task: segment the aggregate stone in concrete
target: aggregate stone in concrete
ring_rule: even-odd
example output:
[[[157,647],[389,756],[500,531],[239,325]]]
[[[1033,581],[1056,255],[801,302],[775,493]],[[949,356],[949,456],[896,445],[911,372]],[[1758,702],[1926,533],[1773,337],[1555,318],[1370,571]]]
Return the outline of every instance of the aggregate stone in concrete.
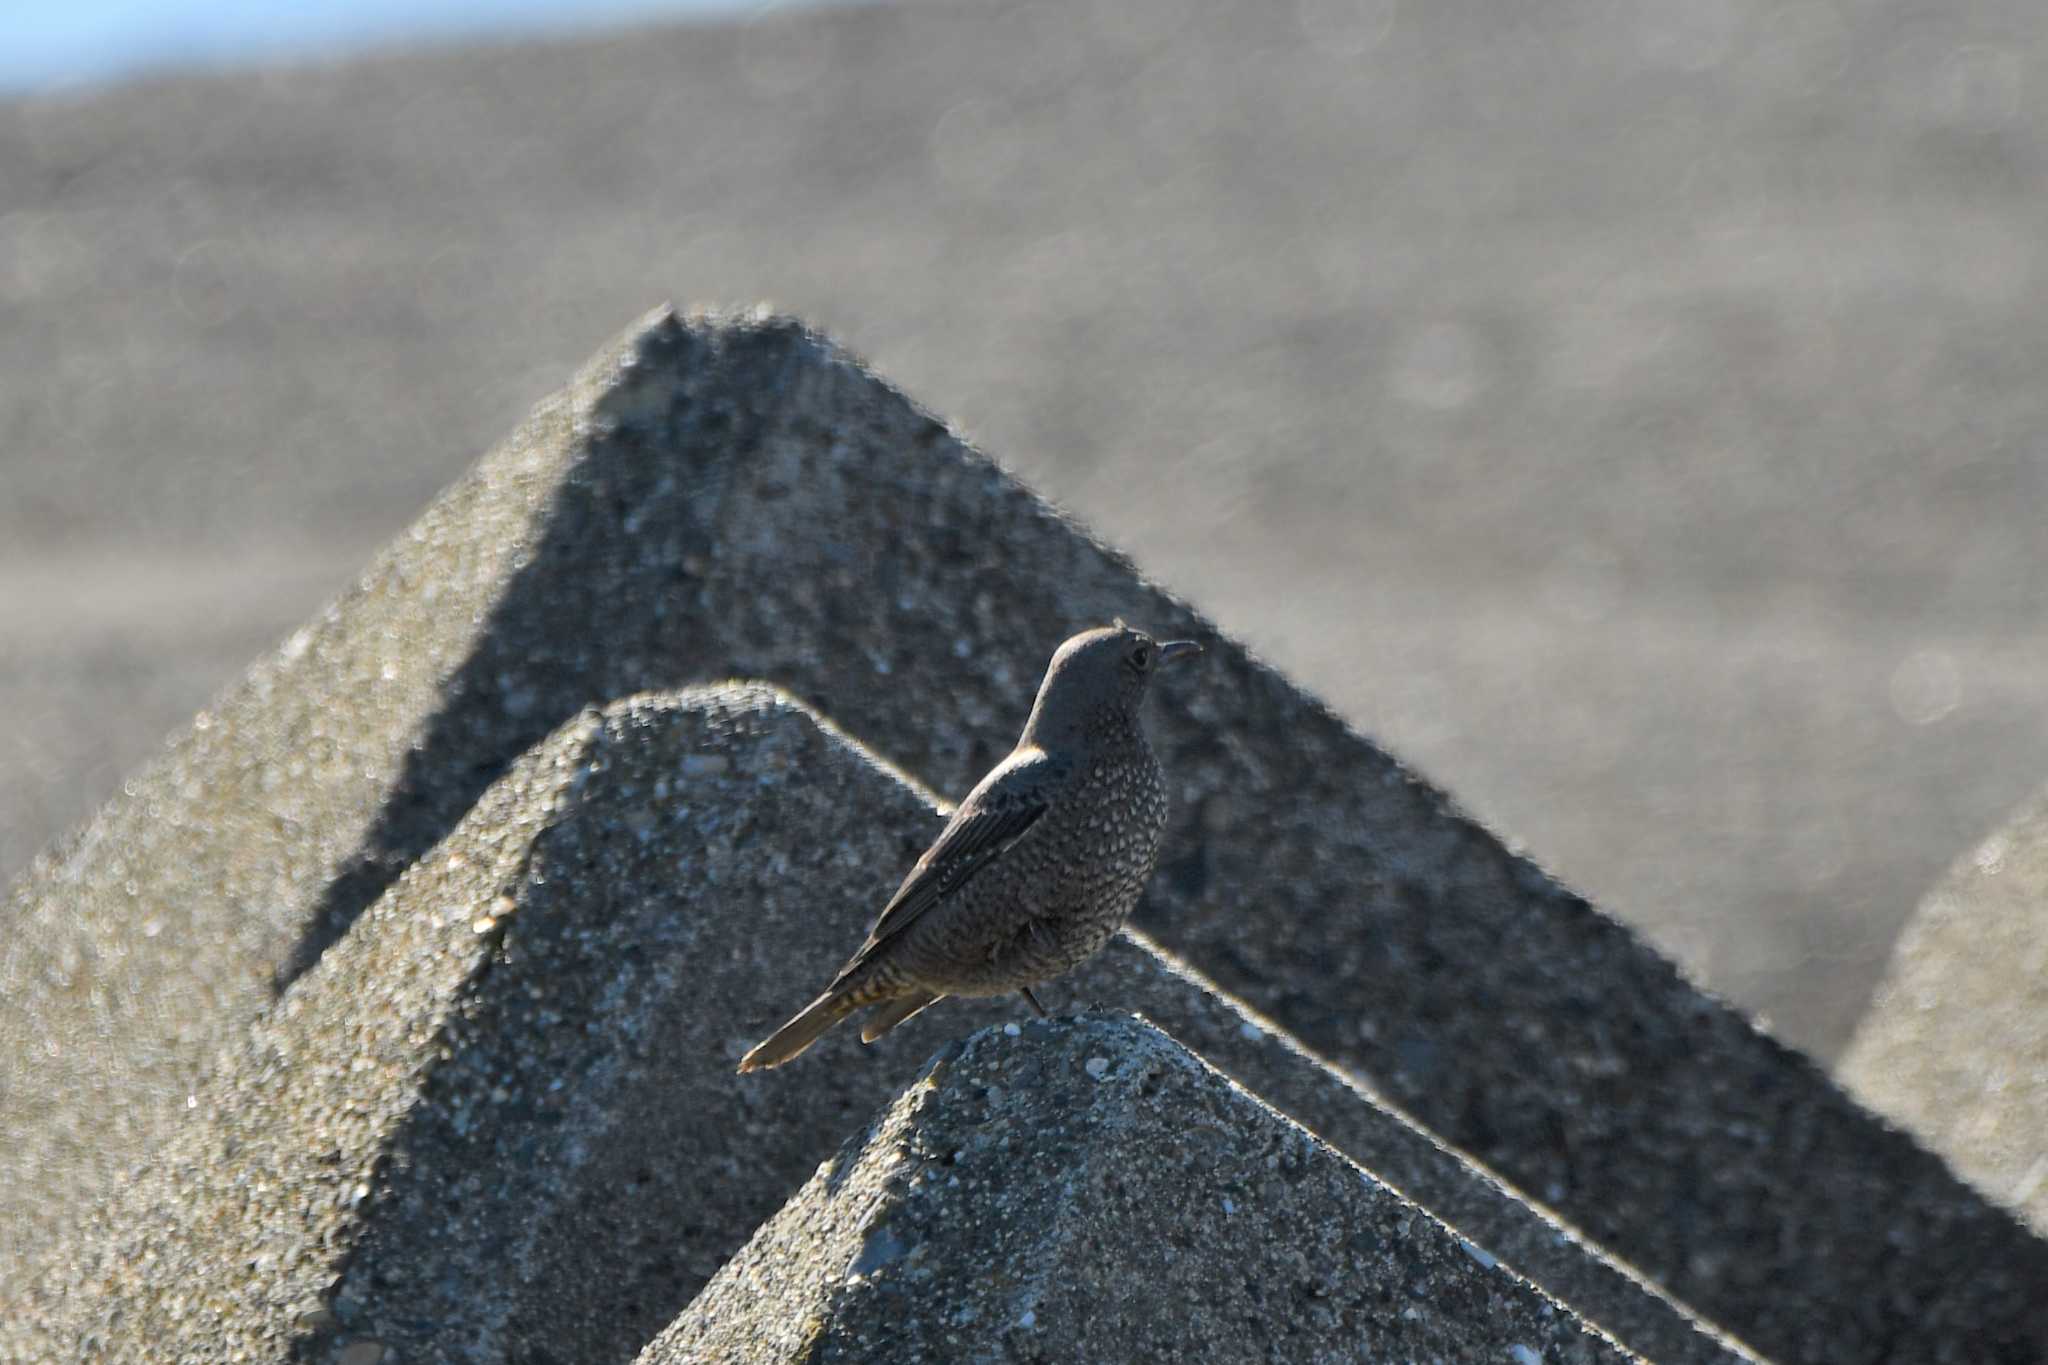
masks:
[[[397,1360],[625,1360],[662,1327],[821,1159],[913,1076],[932,1049],[982,1023],[1020,1018],[1013,1002],[944,1003],[872,1049],[842,1029],[786,1070],[742,1078],[733,1069],[744,1049],[807,999],[857,938],[889,885],[941,822],[933,799],[777,691],[731,684],[586,711],[514,765],[442,843],[401,877],[193,1093],[169,1140],[33,1269],[0,1329],[0,1359],[71,1358],[92,1346],[113,1360],[350,1360],[389,1349]],[[1474,1247],[1531,1275],[1634,1346],[1669,1362],[1748,1360],[1540,1211],[1531,1208],[1144,943],[1124,939],[1048,991],[1053,1002],[1139,1009],[1454,1223]]]
[[[687,1311],[640,1355],[638,1365],[826,1365],[833,1362],[1291,1361],[1427,1360],[1579,1363],[1633,1359],[1552,1300],[1155,1030],[1127,1017],[1088,1016],[988,1029],[945,1051],[864,1133],[845,1144],[722,1270]]]
[[[844,354],[786,319],[682,319],[662,311],[635,328],[437,503],[365,573],[357,589],[264,661],[79,837],[38,862],[13,900],[0,972],[0,1038],[13,1065],[0,1135],[0,1283],[171,1129],[205,1064],[455,825],[512,760],[590,702],[740,674],[777,681],[940,791],[958,794],[1012,742],[1049,649],[1076,626],[1119,616],[1175,634],[1210,634],[1204,623]],[[1243,650],[1216,639],[1200,673],[1151,707],[1180,812],[1142,923],[1180,956],[1766,1354],[1783,1359],[2035,1360],[2048,1350],[2048,1247],[1904,1136],[1875,1121],[1816,1069],[1695,988],[1639,940],[1446,804],[1446,799]]]
[[[1841,1065],[1840,1075],[1855,1094],[1927,1142],[1988,1196],[2020,1213],[2037,1232],[2048,1236],[2048,792],[2028,801],[2006,824],[1963,857],[1920,907],[1895,950],[1891,968]]]

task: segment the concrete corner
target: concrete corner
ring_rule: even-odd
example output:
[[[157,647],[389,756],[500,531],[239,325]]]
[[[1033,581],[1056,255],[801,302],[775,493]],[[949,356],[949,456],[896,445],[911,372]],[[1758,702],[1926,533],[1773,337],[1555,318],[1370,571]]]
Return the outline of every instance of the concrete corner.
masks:
[[[1269,1360],[1342,1363],[1368,1359],[1614,1363],[1632,1358],[1488,1256],[1142,1022],[1124,1016],[1090,1015],[986,1029],[942,1054],[871,1126],[826,1163],[723,1269],[685,1313],[639,1356],[639,1365],[1006,1360]]]
[[[1839,1068],[1843,1080],[1860,1098],[1928,1143],[1986,1195],[2021,1214],[2038,1234],[2048,1235],[2048,792],[2027,802],[2005,825],[1964,857],[1922,903],[1895,948],[1891,967]]]

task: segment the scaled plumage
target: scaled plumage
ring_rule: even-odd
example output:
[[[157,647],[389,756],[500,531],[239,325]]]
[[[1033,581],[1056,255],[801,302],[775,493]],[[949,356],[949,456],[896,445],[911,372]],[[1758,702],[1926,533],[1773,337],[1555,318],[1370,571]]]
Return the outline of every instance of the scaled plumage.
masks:
[[[816,1001],[742,1059],[740,1072],[776,1066],[794,1058],[831,1027],[861,1008],[876,1006],[861,1035],[867,1043],[946,995],[990,996],[1025,990],[1074,966],[1101,947],[1129,917],[1156,862],[1168,815],[1164,777],[1137,719],[1150,680],[1161,664],[1200,652],[1192,641],[1159,642],[1120,623],[1073,636],[1055,652],[1018,745],[970,793],[882,910],[866,940]]]

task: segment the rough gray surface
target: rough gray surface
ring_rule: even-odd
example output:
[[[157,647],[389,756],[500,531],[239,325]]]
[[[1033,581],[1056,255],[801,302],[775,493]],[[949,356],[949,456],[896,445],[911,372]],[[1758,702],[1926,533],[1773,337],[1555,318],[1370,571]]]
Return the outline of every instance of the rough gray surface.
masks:
[[[433,494],[654,297],[777,304],[832,330],[1301,681],[1797,1045],[1829,1058],[1849,1036],[1901,923],[1948,863],[2048,773],[2037,688],[2048,643],[2047,461],[2048,277],[2048,9],[2034,0],[1558,1],[1504,16],[1489,0],[940,0],[549,44],[389,57],[0,103],[0,880],[89,811],[257,652],[298,626]]]
[[[639,1365],[794,1365],[798,1362],[1221,1361],[1495,1360],[1579,1365],[1633,1359],[1446,1227],[1140,1021],[1095,1015],[986,1030],[945,1051],[864,1133],[850,1140],[724,1268],[686,1312],[639,1356]]]
[[[2036,1231],[2048,1237],[2048,791],[2026,802],[2002,827],[1965,855],[1919,909],[1896,948],[1892,968],[1842,1062],[1842,1080],[1866,1103],[1917,1135],[1992,1198],[2018,1211]]]
[[[686,325],[659,315],[604,355],[365,572],[359,589],[265,663],[73,844],[40,861],[8,912],[18,928],[0,965],[11,1076],[0,1210],[26,1251],[151,1145],[207,1057],[258,1011],[273,978],[295,976],[453,825],[511,760],[592,699],[740,673],[778,681],[941,790],[960,791],[1016,734],[1046,648],[1076,625],[1117,615],[1185,635],[1203,624],[847,358],[788,322]],[[1216,643],[1199,686],[1155,706],[1152,731],[1174,781],[1178,815],[1145,922],[1196,966],[1768,1355],[1833,1361],[1895,1348],[1929,1359],[2028,1360],[2048,1341],[2048,1309],[2031,1290],[2048,1275],[2048,1248],[1846,1098],[1817,1070],[1696,990],[1628,933],[1445,806],[1437,794],[1235,645]],[[121,1096],[122,1126],[104,1124],[107,1095]]]
[[[496,782],[453,833],[388,891],[226,1058],[130,1189],[108,1193],[12,1291],[0,1322],[0,1358],[72,1358],[89,1339],[115,1359],[216,1361],[242,1349],[324,1365],[339,1348],[375,1341],[411,1360],[623,1360],[671,1317],[824,1156],[914,1074],[933,1046],[986,1021],[1020,1017],[1006,1002],[943,1005],[873,1050],[834,1037],[783,1074],[740,1079],[733,1062],[795,984],[827,969],[898,867],[938,823],[932,801],[782,696],[758,686],[630,700],[577,718]],[[1138,1009],[1456,1224],[1477,1246],[1526,1271],[1659,1361],[1735,1365],[1740,1359],[1618,1268],[1144,946],[1121,939],[1051,996]],[[299,1313],[325,1307],[333,1319],[294,1327]]]

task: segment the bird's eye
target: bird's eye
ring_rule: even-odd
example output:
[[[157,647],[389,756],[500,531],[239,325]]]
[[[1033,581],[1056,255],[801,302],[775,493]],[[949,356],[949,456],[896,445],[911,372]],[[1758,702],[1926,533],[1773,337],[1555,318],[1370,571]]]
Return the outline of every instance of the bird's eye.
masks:
[[[1151,647],[1143,642],[1133,648],[1130,654],[1131,663],[1139,670],[1143,670],[1149,667],[1152,661]]]

